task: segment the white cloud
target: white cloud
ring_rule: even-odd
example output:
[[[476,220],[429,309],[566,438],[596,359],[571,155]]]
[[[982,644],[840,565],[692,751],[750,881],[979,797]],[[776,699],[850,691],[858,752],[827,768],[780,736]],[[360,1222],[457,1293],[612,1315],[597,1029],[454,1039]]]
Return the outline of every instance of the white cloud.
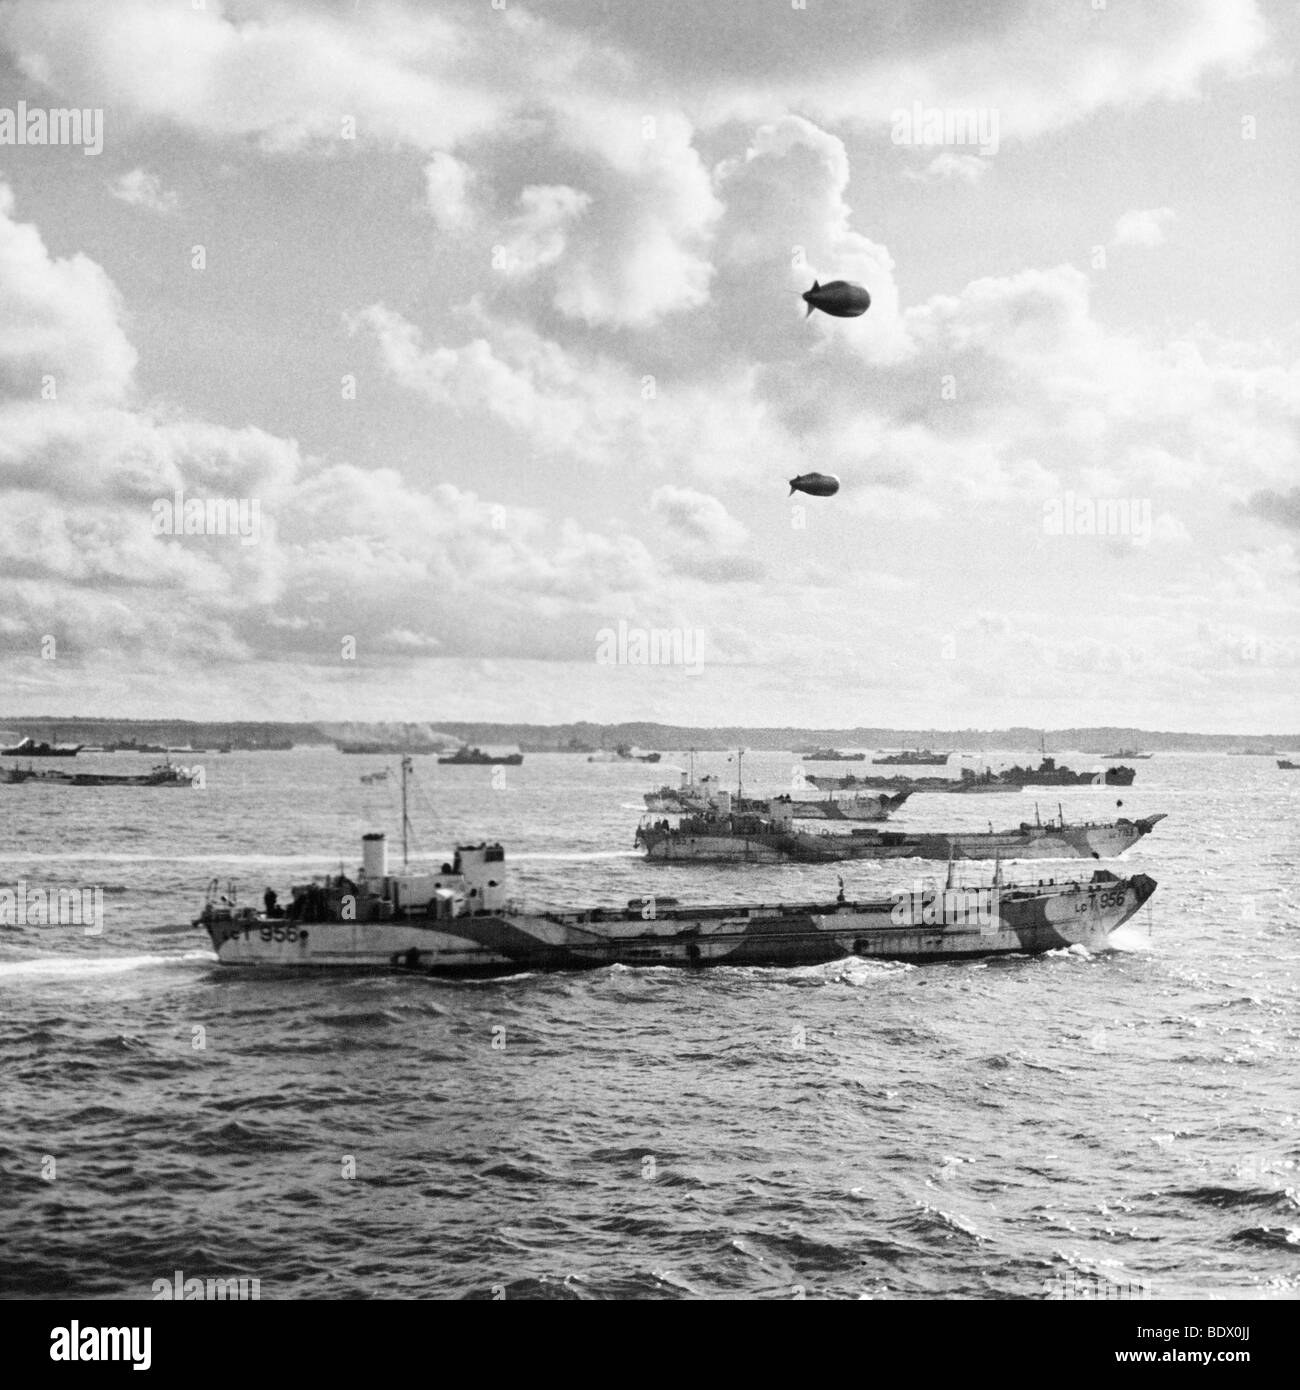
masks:
[[[109,188],[114,197],[132,206],[138,206],[160,215],[169,215],[175,212],[179,204],[179,198],[175,192],[164,189],[159,178],[141,168],[137,168],[120,176]]]
[[[99,266],[80,253],[61,259],[50,257],[35,226],[14,221],[12,191],[0,183],[0,400],[34,397],[50,402],[119,400],[128,392],[137,358],[119,325],[120,295]]]
[[[435,153],[425,167],[426,189],[426,203],[435,222],[441,230],[450,232],[461,230],[470,224],[473,215],[468,193],[473,180],[473,171],[452,155],[440,151]]]
[[[906,167],[902,172],[902,177],[907,180],[923,184],[934,184],[958,182],[973,185],[980,181],[990,167],[990,161],[975,154],[955,154],[950,151],[944,151],[931,160],[922,171]]]
[[[1114,226],[1112,246],[1158,247],[1165,240],[1166,230],[1174,222],[1175,214],[1169,207],[1127,211],[1118,218]]]

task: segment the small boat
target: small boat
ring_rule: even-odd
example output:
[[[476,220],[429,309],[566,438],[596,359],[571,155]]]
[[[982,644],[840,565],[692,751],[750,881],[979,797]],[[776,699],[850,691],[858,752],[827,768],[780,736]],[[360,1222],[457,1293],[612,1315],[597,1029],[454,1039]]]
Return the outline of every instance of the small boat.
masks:
[[[506,755],[491,755],[476,747],[459,749],[450,755],[438,757],[438,762],[443,765],[502,766],[517,766],[523,763],[523,754],[518,752]]]
[[[1284,770],[1300,770],[1300,765],[1293,761],[1286,759],[1277,759],[1277,768]]]
[[[380,770],[362,775],[360,779],[361,783],[366,784],[373,784],[387,781],[389,777],[389,769],[385,768]]]
[[[19,743],[10,747],[0,748],[0,756],[43,757],[75,757],[83,748],[84,744],[57,744],[44,741],[36,741],[29,737],[23,737]]]

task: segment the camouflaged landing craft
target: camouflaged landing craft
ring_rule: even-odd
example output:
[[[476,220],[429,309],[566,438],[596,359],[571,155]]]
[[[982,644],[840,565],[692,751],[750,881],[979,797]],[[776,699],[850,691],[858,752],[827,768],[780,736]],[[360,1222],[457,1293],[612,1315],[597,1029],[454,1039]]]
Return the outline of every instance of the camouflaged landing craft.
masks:
[[[1023,822],[1016,828],[1002,831],[926,833],[865,829],[842,833],[800,831],[793,826],[788,807],[774,801],[771,815],[760,816],[730,813],[721,802],[704,815],[685,817],[676,828],[665,822],[639,826],[635,841],[653,861],[710,863],[835,862],[891,858],[960,859],[1027,859],[1110,858],[1119,856],[1154,828],[1164,813],[1137,820],[1123,818],[1107,823],[1066,824],[1062,815],[1056,822]]]
[[[626,908],[529,909],[506,898],[504,849],[498,845],[461,846],[440,874],[388,873],[384,836],[368,835],[364,842],[364,863],[355,883],[342,875],[298,889],[284,915],[237,907],[232,890],[223,902],[212,891],[197,924],[206,928],[221,964],[283,969],[411,970],[444,977],[491,977],[522,972],[591,969],[617,964],[698,967],[715,965],[807,967],[854,956],[913,962],[955,960],[1002,954],[1037,953],[1079,945],[1095,951],[1150,898],[1158,885],[1143,873],[1124,878],[1101,868],[1081,881],[1002,884],[999,865],[989,886],[954,887],[951,866],[946,885],[917,886],[885,898],[849,902],[842,890],[833,902],[684,906],[669,898],[632,899]]]

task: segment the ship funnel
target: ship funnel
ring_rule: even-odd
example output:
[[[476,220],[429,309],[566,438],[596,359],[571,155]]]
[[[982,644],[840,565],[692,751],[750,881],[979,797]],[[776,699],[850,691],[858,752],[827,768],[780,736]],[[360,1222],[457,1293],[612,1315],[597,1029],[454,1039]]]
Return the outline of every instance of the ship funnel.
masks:
[[[388,876],[386,835],[380,832],[364,834],[362,842],[362,874],[368,880],[379,880]]]

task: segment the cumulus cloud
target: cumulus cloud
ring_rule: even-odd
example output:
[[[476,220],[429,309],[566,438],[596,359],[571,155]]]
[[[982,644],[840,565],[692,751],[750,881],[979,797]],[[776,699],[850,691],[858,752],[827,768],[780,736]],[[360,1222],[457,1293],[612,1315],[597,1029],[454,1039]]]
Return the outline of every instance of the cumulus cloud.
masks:
[[[990,167],[990,161],[975,154],[956,154],[950,151],[944,151],[935,157],[921,170],[906,168],[902,171],[902,177],[910,181],[924,184],[961,183],[973,185],[981,180]]]
[[[1165,240],[1166,230],[1172,224],[1175,215],[1169,207],[1131,210],[1121,215],[1114,225],[1112,246],[1134,246],[1148,248],[1159,246]]]
[[[179,204],[179,196],[173,191],[164,189],[160,179],[141,168],[136,168],[120,176],[109,188],[113,196],[129,205],[141,207],[157,214],[166,216],[175,212]]]
[[[35,226],[15,221],[13,195],[8,186],[0,183],[0,400],[36,397],[52,402],[119,400],[129,391],[137,355],[118,324],[122,306],[118,292],[99,266],[82,254],[59,258],[50,257]]]
[[[449,153],[437,151],[425,166],[426,192],[426,204],[437,226],[444,231],[458,231],[469,225],[472,220],[472,210],[469,194],[474,172]]]

